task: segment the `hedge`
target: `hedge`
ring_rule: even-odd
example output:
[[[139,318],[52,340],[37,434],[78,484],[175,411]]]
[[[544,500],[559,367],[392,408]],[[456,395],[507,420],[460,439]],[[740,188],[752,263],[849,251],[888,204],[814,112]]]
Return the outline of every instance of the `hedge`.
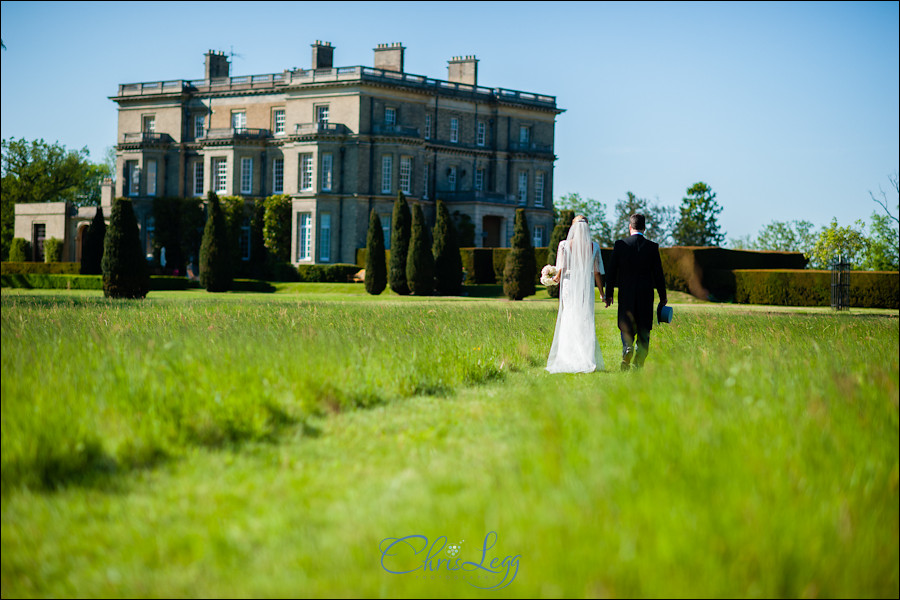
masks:
[[[6,275],[19,274],[80,274],[80,263],[76,262],[53,262],[49,263],[39,262],[3,262],[0,266],[0,274]]]
[[[735,288],[735,301],[739,303],[790,306],[831,306],[831,271],[817,270],[755,269],[753,270],[733,270]],[[896,309],[900,308],[900,273],[881,271],[852,271],[850,275],[850,306],[860,308],[883,308]]]
[[[69,289],[102,290],[102,276],[96,275],[64,275],[42,274],[2,274],[2,287],[32,289]],[[183,277],[159,276],[150,276],[150,290],[155,291],[179,291],[191,289],[200,289],[199,283]],[[235,279],[231,291],[263,293],[270,293],[275,291],[275,287],[266,281],[247,279]]]
[[[335,264],[326,264],[298,265],[297,270],[300,282],[313,282],[344,283],[351,282],[353,277],[362,267],[350,264],[337,263]]]

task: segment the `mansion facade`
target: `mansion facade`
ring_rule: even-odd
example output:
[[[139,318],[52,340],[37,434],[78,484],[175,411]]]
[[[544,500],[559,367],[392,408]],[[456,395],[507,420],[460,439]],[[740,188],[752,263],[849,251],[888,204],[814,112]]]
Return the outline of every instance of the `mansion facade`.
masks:
[[[145,247],[152,253],[153,197],[206,197],[208,191],[255,200],[278,194],[290,195],[292,206],[291,263],[356,263],[356,249],[364,247],[371,209],[380,215],[389,245],[392,206],[399,192],[423,208],[428,224],[434,225],[436,198],[445,201],[450,212],[469,218],[475,232],[475,247],[509,247],[516,208],[525,208],[534,246],[546,246],[553,226],[552,204],[555,118],[561,112],[552,96],[477,85],[477,58],[463,55],[449,60],[447,81],[405,73],[403,44],[379,44],[374,50],[374,66],[334,67],[334,46],[317,40],[312,46],[312,67],[262,75],[231,76],[228,56],[212,50],[206,54],[204,79],[122,84],[111,100],[118,105],[117,178],[114,190],[104,190],[104,198],[132,197]],[[86,211],[81,224],[70,224],[73,260],[88,216]]]

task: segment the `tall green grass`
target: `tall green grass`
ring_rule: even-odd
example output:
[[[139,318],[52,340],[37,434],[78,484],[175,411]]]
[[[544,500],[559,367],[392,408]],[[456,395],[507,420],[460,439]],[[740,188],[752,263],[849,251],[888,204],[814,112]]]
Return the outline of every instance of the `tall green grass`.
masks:
[[[898,320],[881,315],[749,311],[739,307],[680,306],[672,325],[654,328],[648,365],[640,373],[619,373],[615,310],[598,310],[597,327],[606,370],[590,375],[549,375],[542,370],[555,319],[554,302],[415,301],[334,303],[292,299],[183,299],[124,304],[79,296],[3,296],[2,315],[2,411],[3,425],[2,596],[136,596],[647,597],[894,597],[898,596]],[[499,536],[487,559],[517,555],[519,570],[512,584],[496,592],[473,588],[499,582],[499,575],[476,581],[444,568],[396,576],[381,569],[379,547],[383,539],[417,534],[461,544],[461,559],[478,562],[484,537],[493,530]]]

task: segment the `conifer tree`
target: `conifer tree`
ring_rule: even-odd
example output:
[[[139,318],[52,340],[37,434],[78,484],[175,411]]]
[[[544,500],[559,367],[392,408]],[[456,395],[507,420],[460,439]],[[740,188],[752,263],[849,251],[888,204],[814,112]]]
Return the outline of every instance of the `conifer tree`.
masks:
[[[388,281],[392,290],[399,295],[408,295],[410,291],[407,281],[406,273],[407,269],[407,257],[410,239],[410,228],[411,214],[409,206],[404,195],[400,192],[394,204],[392,217],[391,246],[391,254]]]
[[[443,201],[438,198],[436,208],[437,215],[434,231],[434,243],[433,247],[435,278],[437,293],[441,295],[459,295],[462,288],[462,261],[458,244],[458,239],[451,216]]]
[[[86,232],[82,248],[81,267],[80,274],[101,274],[102,270],[101,266],[104,247],[104,240],[106,232],[106,226],[102,206],[98,206],[94,217]]]
[[[138,227],[131,199],[120,198],[114,201],[109,225],[105,234],[103,255],[101,263],[104,296],[114,298],[144,298],[149,290],[149,269],[141,246]]]
[[[368,294],[378,295],[383,292],[387,284],[387,272],[385,256],[384,237],[381,222],[376,210],[373,208],[370,215],[370,221],[367,236],[367,254],[365,270],[365,287]]]
[[[534,253],[528,233],[528,226],[524,209],[517,209],[515,219],[512,247],[507,256],[503,276],[504,293],[511,300],[520,300],[535,293],[535,280],[537,268],[535,264]]]
[[[434,293],[434,279],[435,269],[431,238],[421,206],[417,204],[413,210],[411,234],[406,265],[406,279],[410,292],[418,296],[428,296]]]
[[[228,241],[227,225],[216,194],[211,191],[208,195],[208,214],[203,234],[200,251],[200,284],[209,292],[224,292],[230,290],[232,282],[232,264]]]
[[[551,235],[548,250],[548,264],[556,265],[557,252],[559,243],[567,238],[568,233],[575,215],[573,210],[562,210],[559,214],[557,221]],[[552,285],[547,287],[547,291],[552,298],[559,298],[559,285]]]

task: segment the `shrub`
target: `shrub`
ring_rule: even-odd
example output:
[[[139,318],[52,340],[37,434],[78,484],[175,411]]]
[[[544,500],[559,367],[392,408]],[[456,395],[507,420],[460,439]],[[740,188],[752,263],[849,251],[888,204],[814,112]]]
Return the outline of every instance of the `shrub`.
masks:
[[[144,298],[149,290],[149,275],[148,266],[141,247],[138,228],[131,200],[123,198],[114,200],[109,226],[106,232],[102,262],[102,276],[104,296],[114,298]]]
[[[503,286],[505,295],[511,300],[520,300],[535,293],[535,274],[537,269],[533,250],[528,232],[527,220],[524,209],[517,209],[516,213],[512,243],[512,247],[507,256],[503,273]]]
[[[102,273],[102,261],[106,226],[102,206],[98,206],[95,214],[86,232],[83,243],[82,248],[81,266],[80,270],[81,274],[89,274],[94,275]]]
[[[547,262],[543,264],[550,264],[555,265],[557,256],[557,252],[559,243],[567,238],[568,232],[574,219],[575,215],[573,210],[561,210],[551,234],[548,249]],[[547,287],[547,291],[552,298],[559,298],[559,285],[552,285]],[[539,261],[537,266],[542,268],[543,265]]]
[[[353,276],[359,271],[359,266],[352,264],[337,263],[333,264],[303,264],[296,267],[297,281],[306,282],[329,283],[345,283],[350,282]]]
[[[770,270],[732,270],[735,284],[735,301],[739,303],[790,306],[831,306],[831,271],[774,269]],[[855,271],[850,274],[850,306],[861,308],[885,308],[896,309],[900,308],[900,275],[896,272],[875,272]]]
[[[64,246],[63,241],[55,237],[51,237],[45,241],[44,249],[45,253],[44,260],[45,263],[55,263],[62,262],[63,246]]]
[[[291,222],[291,198],[287,195],[277,195],[266,198],[265,202],[263,231],[264,243],[269,255],[277,262],[290,262]]]
[[[391,252],[388,276],[388,282],[392,290],[399,295],[408,295],[410,291],[406,277],[407,270],[406,266],[410,237],[411,215],[409,206],[402,192],[400,192],[394,204],[392,216],[391,247]]]
[[[433,294],[435,269],[431,238],[421,206],[416,204],[413,210],[411,234],[406,264],[406,281],[410,292],[418,296],[429,296]]]
[[[264,233],[265,217],[266,204],[264,200],[256,200],[253,205],[250,227],[250,262],[249,267],[251,275],[255,278],[259,279],[265,277],[265,266],[267,262],[267,252]]]
[[[433,247],[435,282],[438,295],[460,295],[462,288],[462,261],[458,244],[456,231],[448,210],[444,202],[438,198],[436,208],[437,215],[434,231],[434,243]]]
[[[69,262],[42,263],[35,262],[3,262],[1,268],[3,274],[80,274],[80,267],[79,263]]]
[[[367,236],[365,271],[365,287],[367,292],[372,295],[380,295],[387,286],[387,269],[385,259],[384,236],[380,219],[374,207],[370,214],[370,221]]]
[[[208,215],[200,251],[200,284],[209,292],[224,292],[230,289],[232,281],[232,258],[229,246],[229,239],[225,217],[221,210],[217,195],[213,192],[209,192],[208,199]]]
[[[31,256],[31,246],[29,242],[23,238],[13,238],[11,242],[9,258],[9,262],[25,262],[30,260]]]

